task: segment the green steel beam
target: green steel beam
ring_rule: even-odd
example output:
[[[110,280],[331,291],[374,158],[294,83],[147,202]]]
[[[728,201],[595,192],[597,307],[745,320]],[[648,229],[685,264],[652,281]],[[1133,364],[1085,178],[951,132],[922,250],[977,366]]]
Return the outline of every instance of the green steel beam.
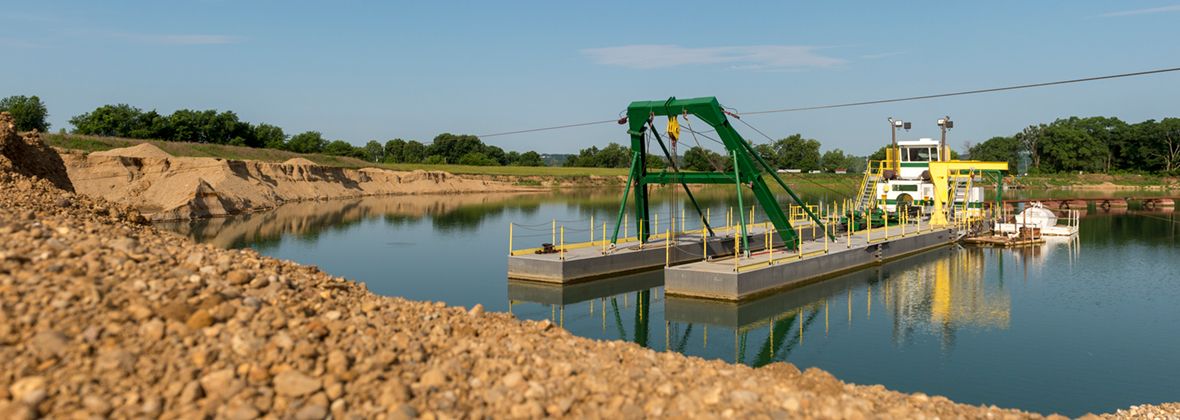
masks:
[[[739,185],[746,185],[751,189],[788,248],[794,248],[797,235],[761,175],[764,172],[769,173],[798,204],[804,205],[797,196],[752,149],[731,125],[718,101],[713,97],[678,99],[673,97],[663,101],[637,101],[630,104],[627,111],[628,133],[631,137],[632,150],[640,156],[638,164],[633,166],[635,181],[635,203],[640,240],[647,241],[649,234],[648,184],[690,183],[713,184],[733,182]],[[645,159],[647,155],[645,130],[647,122],[655,116],[672,116],[690,113],[713,127],[732,156],[736,178],[721,173],[694,173],[648,174]],[[808,210],[807,214],[821,226],[822,222]]]
[[[650,184],[675,184],[679,183],[696,184],[731,184],[735,182],[733,176],[729,174],[714,172],[682,172],[678,173],[653,173],[642,176],[643,182]]]

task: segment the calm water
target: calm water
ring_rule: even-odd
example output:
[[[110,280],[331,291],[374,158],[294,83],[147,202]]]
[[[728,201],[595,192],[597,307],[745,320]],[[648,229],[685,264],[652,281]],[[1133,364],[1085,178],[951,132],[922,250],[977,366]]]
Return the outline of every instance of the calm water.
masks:
[[[1180,401],[1180,250],[1177,245],[1180,221],[1173,213],[1107,213],[1091,211],[1081,222],[1081,237],[1018,250],[949,247],[740,305],[665,297],[659,271],[562,287],[505,280],[508,222],[541,226],[533,230],[516,228],[516,248],[549,241],[548,223],[555,218],[567,226],[567,241],[586,240],[591,216],[599,223],[617,212],[618,191],[561,194],[425,196],[293,204],[265,214],[164,226],[223,247],[252,247],[267,255],[316,265],[328,272],[365,282],[376,293],[506,311],[526,319],[550,319],[577,334],[594,338],[628,340],[656,349],[759,366],[778,361],[825,369],[844,381],[947,396],[957,401],[1074,415],[1110,411],[1135,404]],[[725,190],[697,197],[718,217],[728,207]],[[664,220],[673,198],[662,192],[655,197]],[[809,193],[809,199],[839,199],[822,190]]]

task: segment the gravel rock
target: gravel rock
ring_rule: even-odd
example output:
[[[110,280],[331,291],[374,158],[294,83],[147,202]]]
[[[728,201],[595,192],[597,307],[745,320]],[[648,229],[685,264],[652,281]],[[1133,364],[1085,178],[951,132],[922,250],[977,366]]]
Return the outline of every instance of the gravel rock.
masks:
[[[274,379],[274,390],[280,395],[290,397],[301,397],[315,392],[321,389],[322,384],[320,380],[295,371],[288,371],[277,375]]]
[[[47,397],[47,384],[46,379],[40,376],[33,376],[20,379],[11,385],[10,390],[13,401],[18,402],[32,406],[38,404]]]

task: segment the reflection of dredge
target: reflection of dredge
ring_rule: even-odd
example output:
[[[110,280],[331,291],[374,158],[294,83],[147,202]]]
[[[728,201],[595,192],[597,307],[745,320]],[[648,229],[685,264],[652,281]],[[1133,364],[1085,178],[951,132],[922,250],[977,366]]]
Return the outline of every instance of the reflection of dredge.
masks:
[[[608,324],[616,330],[617,339],[632,341],[645,347],[649,345],[650,306],[653,294],[663,283],[662,272],[647,272],[567,285],[516,280],[508,279],[509,311],[513,311],[516,304],[523,302],[529,302],[549,306],[550,320],[564,327],[566,323],[566,307],[576,304],[585,303],[588,308],[588,314],[580,312],[578,316],[600,316],[603,330],[607,330]],[[624,324],[624,311],[634,307],[633,324],[629,331]]]
[[[893,314],[895,341],[908,341],[913,332],[923,330],[939,334],[945,347],[953,346],[956,329],[966,326],[1007,329],[1010,321],[1011,302],[1008,293],[1003,290],[1002,279],[993,284],[986,283],[985,250],[980,248],[965,248],[943,253],[936,260],[913,266],[909,269],[899,272],[884,284],[886,305]]]
[[[925,253],[785,292],[741,303],[722,302],[670,296],[665,301],[665,315],[675,329],[679,324],[720,326],[734,331],[734,361],[758,366],[785,359],[794,348],[805,343],[806,333],[822,324],[826,333],[834,316],[851,324],[860,313],[871,319],[874,304],[884,305],[893,322],[893,341],[907,342],[916,330],[940,335],[946,347],[953,345],[956,329],[963,327],[1007,328],[1010,321],[1010,299],[1001,282],[992,285],[985,282],[984,249],[955,247]],[[763,334],[765,338],[755,354],[749,354],[748,345],[752,337]],[[687,342],[688,336],[673,336],[672,342]],[[863,298],[857,292],[860,287],[865,287]],[[701,342],[707,343],[707,335]]]

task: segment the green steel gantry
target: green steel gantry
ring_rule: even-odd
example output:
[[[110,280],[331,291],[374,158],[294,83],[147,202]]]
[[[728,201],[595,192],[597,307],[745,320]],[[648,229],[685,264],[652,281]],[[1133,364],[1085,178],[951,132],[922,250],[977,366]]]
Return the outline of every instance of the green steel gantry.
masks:
[[[632,157],[627,187],[624,191],[611,243],[617,243],[620,227],[626,208],[629,191],[634,190],[637,236],[641,242],[646,242],[650,235],[648,184],[680,184],[709,232],[713,232],[687,184],[731,184],[737,187],[738,209],[742,209],[742,186],[748,187],[788,248],[795,249],[797,242],[797,235],[764,179],[764,174],[775,180],[824,232],[828,232],[823,223],[798,197],[745,139],[740,136],[730,123],[725,112],[715,97],[680,99],[673,97],[663,101],[636,101],[629,105],[625,121],[619,123],[629,123]],[[681,172],[676,166],[676,160],[669,152],[653,123],[654,116],[692,115],[708,124],[714,129],[727,150],[733,165],[733,172]],[[646,162],[648,129],[668,159],[673,172],[649,173]],[[745,216],[742,210],[735,212],[740,221],[743,248],[749,250]]]

